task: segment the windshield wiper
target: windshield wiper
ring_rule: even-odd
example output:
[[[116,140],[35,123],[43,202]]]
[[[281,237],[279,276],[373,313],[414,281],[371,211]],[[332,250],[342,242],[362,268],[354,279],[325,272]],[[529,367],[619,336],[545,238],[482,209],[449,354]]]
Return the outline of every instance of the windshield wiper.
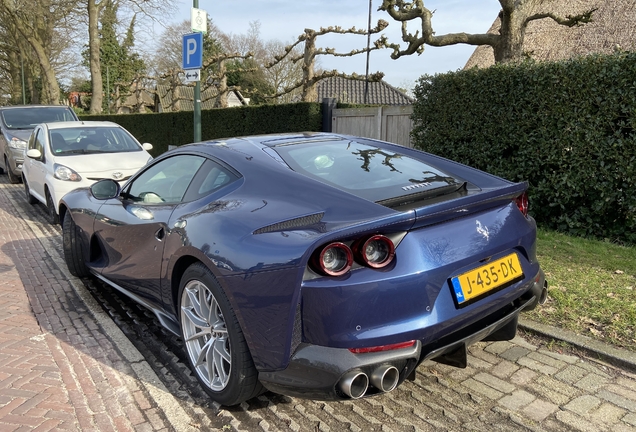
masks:
[[[101,153],[103,152],[96,150],[78,149],[74,149],[72,150],[68,150],[63,152],[63,154],[90,154]]]

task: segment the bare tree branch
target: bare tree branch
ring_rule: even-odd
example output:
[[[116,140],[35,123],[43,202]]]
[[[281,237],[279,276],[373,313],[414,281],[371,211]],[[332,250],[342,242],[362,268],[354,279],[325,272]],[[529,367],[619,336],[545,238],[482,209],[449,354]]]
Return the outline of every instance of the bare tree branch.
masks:
[[[451,33],[437,36],[433,30],[432,19],[434,12],[426,8],[423,0],[406,1],[402,0],[384,0],[378,10],[384,11],[395,20],[401,22],[402,40],[408,44],[404,50],[398,43],[386,43],[393,51],[391,58],[396,59],[405,55],[422,54],[426,45],[438,47],[459,44],[478,45],[487,45],[493,47],[496,62],[515,60],[524,57],[522,48],[527,24],[532,21],[549,18],[561,25],[571,27],[591,22],[593,13],[598,9],[589,10],[577,15],[573,15],[563,18],[549,11],[536,13],[532,12],[549,6],[544,0],[498,0],[502,7],[500,14],[502,24],[499,34],[489,34]],[[413,33],[408,31],[408,22],[420,19],[419,29]]]
[[[557,23],[569,27],[581,26],[585,24],[593,21],[592,17],[593,13],[597,11],[598,7],[588,11],[581,14],[575,15],[568,15],[564,18],[558,16],[552,13],[541,13],[530,16],[525,20],[526,24],[534,20],[539,20],[549,18],[555,21]]]

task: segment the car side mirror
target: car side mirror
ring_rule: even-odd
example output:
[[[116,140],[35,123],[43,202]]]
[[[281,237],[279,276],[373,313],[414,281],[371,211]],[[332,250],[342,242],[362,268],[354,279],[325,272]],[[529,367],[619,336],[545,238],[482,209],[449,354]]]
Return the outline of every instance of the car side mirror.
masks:
[[[42,155],[42,154],[39,150],[35,149],[29,149],[26,153],[27,157],[38,160],[41,159]]]
[[[119,183],[111,179],[104,179],[97,182],[90,186],[90,190],[93,196],[94,197],[99,200],[105,200],[109,199],[114,198],[119,195],[121,189]]]
[[[142,147],[144,150],[149,151],[153,149],[153,145],[149,143],[144,143],[143,142]]]

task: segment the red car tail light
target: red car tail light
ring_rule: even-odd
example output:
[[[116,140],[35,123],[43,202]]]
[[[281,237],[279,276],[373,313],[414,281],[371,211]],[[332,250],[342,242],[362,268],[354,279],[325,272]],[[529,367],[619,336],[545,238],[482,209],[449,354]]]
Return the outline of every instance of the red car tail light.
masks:
[[[359,348],[349,348],[349,351],[355,354],[359,354],[376,352],[380,352],[410,347],[414,345],[416,341],[412,340],[410,341],[393,344],[380,346]]]
[[[320,272],[329,276],[339,276],[349,271],[353,263],[353,255],[351,249],[343,243],[339,242],[335,242],[327,245],[320,250],[314,261],[314,267]]]
[[[515,199],[517,206],[523,215],[527,217],[528,215],[528,210],[529,204],[527,192],[523,192],[522,194]]]
[[[374,235],[368,238],[360,240],[354,243],[353,250],[357,261],[372,268],[376,268],[376,269],[384,267],[391,263],[395,255],[395,247],[392,241],[388,238],[382,235]]]

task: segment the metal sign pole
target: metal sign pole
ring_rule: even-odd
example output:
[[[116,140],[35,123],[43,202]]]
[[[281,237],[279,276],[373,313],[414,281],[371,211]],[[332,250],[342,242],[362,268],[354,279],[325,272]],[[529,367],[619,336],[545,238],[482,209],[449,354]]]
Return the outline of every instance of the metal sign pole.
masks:
[[[200,82],[198,79],[195,84],[194,93],[193,109],[194,111],[194,142],[201,142],[201,113],[200,98],[201,100],[200,91]],[[199,9],[198,0],[193,0],[193,7]]]

